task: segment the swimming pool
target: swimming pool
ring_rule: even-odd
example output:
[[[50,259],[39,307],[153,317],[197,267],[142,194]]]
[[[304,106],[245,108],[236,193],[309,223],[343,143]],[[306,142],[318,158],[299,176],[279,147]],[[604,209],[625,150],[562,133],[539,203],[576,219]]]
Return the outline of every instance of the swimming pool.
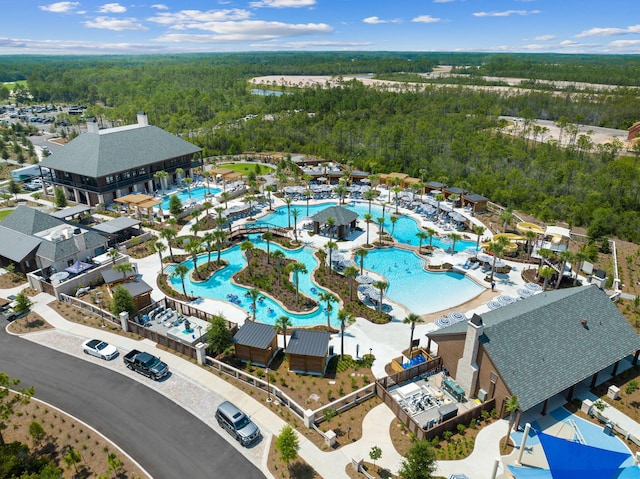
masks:
[[[204,200],[205,196],[209,194],[214,195],[220,192],[221,190],[217,188],[213,188],[204,186],[198,186],[190,188],[190,196],[186,189],[182,190],[172,194],[166,195],[163,198],[163,202],[161,206],[162,210],[168,210],[170,203],[170,197],[174,194],[178,197],[183,204],[190,200],[194,200],[200,202]]]
[[[190,274],[185,277],[185,286],[188,293],[194,295],[228,301],[228,295],[235,295],[238,299],[234,303],[251,315],[251,301],[244,297],[249,288],[233,284],[231,280],[233,276],[245,266],[246,260],[238,244],[222,252],[221,258],[228,262],[228,266],[217,272],[207,282],[195,283],[189,279]],[[256,320],[268,324],[274,324],[278,317],[284,315],[288,316],[294,325],[303,327],[327,323],[327,316],[322,302],[315,311],[304,314],[296,314],[285,311],[278,303],[267,297],[263,301],[257,304]],[[299,292],[317,300],[317,295],[325,290],[315,285],[311,279],[312,272],[318,265],[318,261],[313,255],[315,249],[308,247],[296,250],[287,250],[272,242],[270,246],[270,251],[280,250],[284,252],[287,258],[296,260],[305,264],[309,274],[299,274]],[[256,247],[266,250],[266,243],[258,235],[249,237]],[[332,326],[338,327],[337,313],[339,306],[335,302],[330,316]],[[170,282],[177,291],[182,291],[181,279],[170,277]],[[202,264],[208,259],[206,254],[198,257],[198,264]],[[192,271],[193,267],[192,259],[183,263]]]
[[[472,299],[484,291],[482,286],[460,273],[450,272],[431,272],[424,270],[425,261],[411,251],[395,248],[370,250],[364,261],[364,267],[385,277],[389,285],[387,293],[389,299],[405,306],[409,311],[421,315],[452,308]]]
[[[384,225],[385,231],[389,233],[393,230],[393,236],[399,243],[418,246],[420,240],[415,236],[421,229],[417,221],[411,217],[397,214],[398,219],[393,227],[389,217],[395,214],[395,208],[386,207],[384,213],[385,220]],[[277,226],[285,227],[289,226],[288,210],[286,206],[276,208],[273,212],[267,215],[260,220]],[[292,204],[290,209],[297,208],[302,213],[298,218],[298,225],[303,217],[312,216],[328,207],[337,205],[337,203],[329,203],[309,205],[307,214],[307,205],[303,204]],[[378,233],[376,219],[383,216],[383,207],[372,203],[371,212],[373,223],[369,225],[371,237]],[[360,220],[369,212],[368,202],[352,202],[343,206],[358,213]],[[476,242],[467,240],[456,241],[455,251],[459,252],[469,248],[476,248]],[[434,237],[432,242],[433,246],[445,249],[450,248],[451,244],[445,239]],[[294,226],[294,221],[292,216],[290,225]],[[429,244],[427,239],[422,245]]]

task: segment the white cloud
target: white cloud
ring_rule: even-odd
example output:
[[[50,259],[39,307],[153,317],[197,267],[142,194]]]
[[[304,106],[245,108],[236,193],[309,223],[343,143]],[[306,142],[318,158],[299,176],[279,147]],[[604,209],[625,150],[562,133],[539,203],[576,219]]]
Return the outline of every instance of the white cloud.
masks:
[[[124,54],[134,52],[145,53],[166,51],[166,47],[152,44],[114,43],[91,42],[86,40],[40,40],[5,38],[0,38],[0,53],[10,48],[14,53],[17,50],[25,54],[68,54],[68,52],[94,54]]]
[[[109,3],[101,6],[98,10],[99,13],[123,13],[127,11],[126,7],[123,6],[118,3]]]
[[[376,16],[372,16],[370,17],[364,18],[363,21],[364,23],[373,24],[380,24],[387,23],[387,21],[385,20],[383,20]]]
[[[607,36],[622,35],[632,33],[640,33],[640,25],[634,25],[624,28],[593,28],[582,32],[576,35],[575,34],[576,38],[580,38],[592,36]]]
[[[288,24],[280,22],[254,21],[240,21],[230,22],[211,22],[188,25],[181,25],[178,29],[196,28],[205,31],[211,32],[214,34],[182,34],[172,33],[163,35],[155,40],[157,41],[174,42],[205,43],[213,43],[243,41],[263,41],[296,36],[314,34],[326,34],[332,32],[333,28],[326,24]]]
[[[538,41],[547,41],[554,40],[556,37],[556,35],[541,35],[533,38],[533,40]]]
[[[115,31],[135,30],[140,31],[148,30],[148,28],[139,23],[134,19],[118,19],[102,16],[104,17],[96,17],[95,19],[82,22],[88,28],[103,29]]]
[[[151,8],[161,10],[168,10],[169,8],[167,5],[163,4],[155,4],[151,5]]]
[[[539,14],[541,10],[505,10],[507,11],[481,12],[476,12],[471,15],[478,17],[507,17],[513,15],[517,15],[524,16],[534,14]]]
[[[77,8],[81,4],[78,2],[58,2],[47,5],[39,6],[41,10],[54,13],[67,13],[71,12]]]
[[[414,18],[410,21],[417,23],[435,23],[440,22],[443,20],[442,19],[434,17],[430,15],[421,15],[419,16]]]
[[[272,43],[257,43],[251,44],[251,47],[262,49],[295,50],[300,50],[310,48],[321,48],[325,49],[330,48],[337,48],[346,49],[369,46],[375,44],[372,42],[347,42],[325,41],[308,41],[304,42],[294,42]]]
[[[628,47],[639,46],[640,48],[640,40],[616,40],[609,43],[609,46],[616,48],[624,48]]]
[[[177,28],[186,23],[208,22],[244,20],[250,18],[250,12],[239,9],[226,9],[224,10],[212,10],[208,11],[192,10],[184,10],[172,13],[159,13],[155,16],[147,19],[149,21],[164,25],[173,25]]]
[[[312,6],[316,4],[316,0],[261,0],[257,1],[251,2],[248,4],[252,7],[257,8],[267,7],[268,8],[294,8],[307,7]]]

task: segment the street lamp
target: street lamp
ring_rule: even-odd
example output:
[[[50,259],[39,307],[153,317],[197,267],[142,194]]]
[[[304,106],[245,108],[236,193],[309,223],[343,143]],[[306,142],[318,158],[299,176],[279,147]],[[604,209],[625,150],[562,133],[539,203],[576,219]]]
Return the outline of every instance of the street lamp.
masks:
[[[271,403],[272,401],[270,387],[270,376],[269,378],[270,373],[270,369],[266,367],[265,372],[267,378],[268,390],[267,388],[268,396],[266,402]]]

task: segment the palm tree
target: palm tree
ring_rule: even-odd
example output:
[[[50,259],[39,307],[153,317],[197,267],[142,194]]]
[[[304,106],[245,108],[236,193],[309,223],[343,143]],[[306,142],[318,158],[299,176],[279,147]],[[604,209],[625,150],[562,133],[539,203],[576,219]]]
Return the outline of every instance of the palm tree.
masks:
[[[424,231],[420,230],[416,235],[419,240],[419,248],[418,253],[420,254],[422,250],[422,247],[423,241],[427,239],[428,237],[427,233]]]
[[[169,175],[168,172],[164,171],[158,171],[154,173],[154,178],[159,179],[160,183],[160,189],[164,192],[167,188],[167,180]]]
[[[220,266],[221,258],[221,252],[222,246],[225,241],[227,237],[227,232],[224,230],[214,230],[213,233],[215,240],[216,247],[217,253],[217,265]]]
[[[567,263],[571,263],[575,262],[575,255],[570,251],[567,250],[558,252],[558,257],[561,261],[561,263],[558,274],[558,278],[555,285],[555,289],[559,289],[564,275],[564,271]]]
[[[462,238],[462,236],[460,234],[456,233],[451,233],[447,236],[451,239],[452,243],[451,254],[455,254],[455,248],[456,242],[461,240]]]
[[[363,198],[368,201],[368,210],[369,216],[371,213],[371,207],[372,201],[378,197],[378,193],[377,191],[373,189],[368,189],[370,190],[365,191],[363,195]]]
[[[253,317],[253,321],[255,321],[256,320],[257,302],[262,299],[264,299],[264,297],[258,289],[254,288],[253,288],[249,290],[249,298],[251,299],[252,305]]]
[[[509,225],[513,222],[514,218],[513,212],[509,209],[506,209],[501,212],[499,219],[503,224],[503,232],[506,233],[506,230]]]
[[[574,287],[577,284],[578,276],[580,272],[585,261],[595,262],[598,257],[598,252],[597,248],[593,245],[585,243],[580,246],[578,250],[575,254],[576,266],[576,275],[573,282]],[[635,143],[640,145],[640,142]]]
[[[356,257],[359,257],[360,265],[360,274],[363,274],[364,262],[364,260],[368,253],[368,250],[364,248],[358,248],[354,253]]]
[[[343,271],[343,275],[350,280],[350,300],[353,300],[353,289],[354,281],[358,274],[358,268],[355,266],[346,266]]]
[[[423,322],[422,318],[418,315],[414,313],[410,313],[403,321],[404,324],[410,324],[411,330],[410,339],[409,356],[407,357],[411,358],[411,355],[413,344],[414,331],[416,323],[421,323]]]
[[[283,335],[284,343],[284,348],[286,351],[286,344],[287,328],[292,327],[292,323],[289,317],[284,315],[277,318],[275,322],[274,326],[278,332],[282,331]]]
[[[301,213],[300,209],[296,208],[293,208],[292,212],[291,212],[294,219],[294,239],[296,243],[298,241],[297,234],[297,220]]]
[[[388,283],[384,281],[377,281],[373,283],[373,287],[374,287],[380,291],[380,299],[378,302],[378,311],[381,315],[382,311],[383,295],[386,290],[388,287]]]
[[[475,224],[473,226],[473,231],[477,236],[476,247],[476,251],[478,251],[481,238],[486,229],[484,226]]]
[[[112,269],[123,274],[123,279],[124,281],[127,277],[127,273],[133,271],[133,265],[129,262],[124,262],[113,266]]]
[[[399,220],[399,217],[395,215],[391,215],[390,217],[390,221],[392,226],[391,236],[393,236],[396,222]]]
[[[332,272],[332,256],[333,250],[338,248],[338,247],[337,243],[333,241],[328,241],[325,247],[328,251],[329,252],[328,256],[329,260],[329,274],[333,273]]]
[[[331,329],[330,320],[330,316],[333,308],[332,303],[337,302],[338,298],[332,293],[328,292],[320,292],[318,295],[318,299],[322,302],[326,302],[325,309],[327,316],[327,327],[330,332]]]
[[[244,240],[240,245],[240,250],[244,252],[245,252],[246,257],[247,261],[247,267],[248,273],[250,277],[252,276],[251,267],[251,261],[252,251],[255,247],[253,243],[248,240]]]
[[[492,254],[493,258],[490,277],[490,282],[493,283],[496,266],[496,262],[498,258],[504,251],[505,244],[502,240],[506,238],[500,237],[498,240],[490,242],[486,247],[487,252]]]
[[[429,238],[429,245],[431,249],[433,246],[432,244],[434,236],[437,234],[436,230],[432,228],[426,228],[425,230]]]
[[[156,240],[153,244],[153,250],[158,253],[161,268],[160,275],[164,274],[164,268],[162,254],[167,248],[165,244],[158,240]]]
[[[293,273],[294,279],[294,283],[296,287],[296,300],[299,305],[299,274],[307,274],[308,272],[307,268],[306,268],[305,264],[298,261],[294,261],[288,265],[289,272]]]
[[[288,197],[287,196],[284,200],[285,203],[287,207],[288,213],[287,212],[288,218],[288,229],[292,228],[291,227],[291,208],[292,198]]]
[[[344,358],[344,338],[345,326],[354,322],[355,320],[354,316],[350,313],[344,309],[339,309],[337,317],[340,323],[341,339],[341,358]]]
[[[210,267],[211,261],[211,254],[216,244],[216,234],[212,231],[208,231],[210,232],[205,233],[202,239],[202,242],[205,247],[206,252],[208,253],[207,262],[207,269],[211,268]]]
[[[309,205],[310,199],[312,195],[312,191],[309,189],[308,189],[304,191],[304,195],[306,199],[306,215],[309,216]]]
[[[536,239],[537,235],[534,231],[528,230],[525,232],[525,236],[527,240],[526,247],[528,259],[530,261],[533,248],[534,240]]]
[[[383,243],[384,220],[384,217],[378,217],[377,220],[376,219],[379,229],[379,242],[381,246]]]
[[[505,448],[509,439],[510,433],[513,428],[515,424],[516,411],[519,409],[519,403],[518,398],[515,394],[507,400],[506,405],[506,409],[509,414],[509,422],[508,429],[507,433],[505,437]]]
[[[440,193],[438,193],[434,196],[437,202],[437,214],[441,213],[440,212],[440,204],[445,198],[444,194]]]
[[[339,196],[339,205],[343,204],[344,197],[345,197],[348,191],[345,185],[343,184],[339,184],[334,188],[334,192]]]
[[[409,187],[412,191],[412,201],[415,201],[415,197],[417,192],[420,191],[421,195],[423,190],[424,192],[424,183],[420,182],[416,182],[411,184],[410,183]]]
[[[544,279],[543,287],[543,291],[546,291],[548,284],[549,280],[553,275],[556,271],[554,269],[548,266],[544,266],[539,270],[538,275],[540,277]]]
[[[333,217],[329,217],[326,219],[326,223],[329,228],[330,236],[331,239],[333,239],[334,229],[336,223],[336,219]]]
[[[181,281],[183,290],[184,296],[188,296],[186,290],[185,282],[185,278],[189,271],[189,270],[186,265],[185,265],[181,263],[182,264],[180,264],[176,266],[171,274],[172,277],[179,277]]]
[[[207,191],[207,195],[210,195],[210,183],[212,175],[210,171],[206,170],[202,172],[202,176],[205,178],[205,182]]]
[[[224,192],[220,193],[220,199],[224,202],[226,210],[228,207],[228,202],[231,198],[231,196],[229,192],[223,191]]]
[[[191,198],[191,195],[190,186],[192,183],[193,182],[193,178],[188,177],[184,179],[184,183],[185,183],[187,187],[188,197]]]
[[[402,188],[398,186],[394,186],[392,189],[395,195],[394,202],[395,200],[395,213],[398,214],[398,209],[399,205],[398,198],[399,194],[402,190]]]
[[[263,189],[268,192],[269,211],[272,211],[272,198],[271,193],[276,190],[274,185],[268,185]]]
[[[372,215],[369,213],[365,213],[364,215],[364,219],[366,223],[366,244],[369,245],[369,230],[370,224],[372,220]]]
[[[280,282],[281,272],[281,268],[282,260],[285,256],[284,252],[280,250],[275,250],[272,254],[272,258],[276,259],[276,265],[278,273],[278,282]]]
[[[197,258],[198,254],[202,252],[202,242],[198,239],[193,239],[185,246],[185,250],[191,255],[194,266],[194,270],[197,278],[201,279],[200,273],[197,266]]]
[[[177,232],[172,228],[165,228],[160,231],[160,234],[161,238],[165,239],[167,242],[169,248],[171,261],[174,262],[174,259],[171,244],[173,240],[177,237]]]
[[[267,263],[270,264],[270,242],[273,240],[274,236],[272,232],[270,231],[266,231],[261,235],[263,240],[267,243]]]
[[[204,201],[202,205],[205,211],[205,217],[208,217],[210,208],[212,208],[213,204],[211,201]]]

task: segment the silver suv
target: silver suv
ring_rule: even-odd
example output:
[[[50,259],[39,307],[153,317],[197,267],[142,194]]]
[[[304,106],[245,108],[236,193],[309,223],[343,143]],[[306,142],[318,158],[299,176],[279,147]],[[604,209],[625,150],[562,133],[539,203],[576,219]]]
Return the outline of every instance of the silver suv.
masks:
[[[226,430],[237,440],[244,446],[247,446],[260,437],[260,430],[248,417],[248,416],[229,401],[224,401],[218,408],[215,415],[219,425]]]

